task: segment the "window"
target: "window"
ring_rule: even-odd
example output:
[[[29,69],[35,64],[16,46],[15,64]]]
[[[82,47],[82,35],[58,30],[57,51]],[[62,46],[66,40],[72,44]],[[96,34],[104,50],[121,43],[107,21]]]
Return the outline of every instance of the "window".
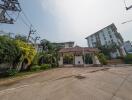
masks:
[[[111,39],[112,37],[112,35],[108,35],[110,36]]]
[[[105,41],[106,46],[107,45],[107,41]]]
[[[108,32],[109,36],[111,33],[109,30]]]
[[[111,42],[114,43],[113,39],[111,39]]]

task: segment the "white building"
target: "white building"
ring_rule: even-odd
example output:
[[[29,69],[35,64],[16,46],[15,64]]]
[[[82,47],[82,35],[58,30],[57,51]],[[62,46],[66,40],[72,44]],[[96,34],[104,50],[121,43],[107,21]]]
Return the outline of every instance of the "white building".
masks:
[[[97,48],[101,46],[108,46],[112,44],[115,44],[120,47],[123,45],[123,39],[121,35],[117,30],[116,26],[113,24],[112,24],[108,26],[89,36],[86,38],[88,45],[88,47]],[[118,49],[117,52],[113,53],[111,53],[112,58],[116,58],[117,56],[121,56],[120,52],[119,51]]]
[[[74,42],[70,41],[71,42],[66,42],[56,43],[52,43],[55,45],[60,47],[61,48],[70,48],[74,47]]]
[[[131,54],[132,54],[132,43],[130,41],[126,41],[123,46],[126,52],[126,53]]]

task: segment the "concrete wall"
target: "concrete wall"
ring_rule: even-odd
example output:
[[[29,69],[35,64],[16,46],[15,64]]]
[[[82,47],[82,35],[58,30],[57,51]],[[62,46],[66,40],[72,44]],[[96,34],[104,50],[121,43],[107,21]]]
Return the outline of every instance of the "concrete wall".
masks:
[[[92,60],[93,60],[93,64],[95,64],[100,65],[101,64],[98,58],[98,57],[93,55]]]
[[[60,59],[58,63],[59,63],[59,66],[62,66],[63,64],[63,57],[60,57]]]
[[[75,56],[75,65],[83,65],[84,64],[82,56]]]

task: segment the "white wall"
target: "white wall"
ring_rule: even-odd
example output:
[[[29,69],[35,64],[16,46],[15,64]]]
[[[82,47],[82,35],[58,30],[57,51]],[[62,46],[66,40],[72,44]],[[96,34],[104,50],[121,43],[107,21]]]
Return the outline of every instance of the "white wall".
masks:
[[[127,52],[132,52],[132,46],[130,42],[125,42],[124,44],[124,48],[126,51]]]
[[[63,57],[60,57],[60,59],[58,63],[59,63],[59,66],[62,66],[63,64]]]
[[[75,56],[75,65],[81,65],[85,64],[83,62],[83,60],[82,56]],[[79,63],[80,61],[80,64]]]

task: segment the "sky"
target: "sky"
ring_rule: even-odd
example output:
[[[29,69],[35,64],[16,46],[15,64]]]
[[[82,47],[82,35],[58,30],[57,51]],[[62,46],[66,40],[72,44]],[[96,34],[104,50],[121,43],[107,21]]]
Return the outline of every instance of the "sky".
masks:
[[[121,23],[128,20],[132,20],[132,9],[128,11],[125,10],[125,8],[123,0],[19,0],[22,8],[24,12],[27,16],[30,21],[36,29],[41,39],[46,39],[52,42],[58,42],[75,41],[75,44],[78,45],[83,46],[87,46],[87,42],[85,38],[91,34],[92,34],[101,29],[113,23],[117,26],[118,30],[118,32],[120,32],[123,37],[125,41],[128,40],[132,40],[132,23],[122,24]],[[23,22],[22,19],[26,20],[23,15],[22,12],[15,24],[11,25],[4,24],[0,24],[0,30],[2,30],[8,32],[12,32],[12,33],[28,35],[29,29]],[[132,0],[126,0],[126,2],[128,6],[132,4]]]

